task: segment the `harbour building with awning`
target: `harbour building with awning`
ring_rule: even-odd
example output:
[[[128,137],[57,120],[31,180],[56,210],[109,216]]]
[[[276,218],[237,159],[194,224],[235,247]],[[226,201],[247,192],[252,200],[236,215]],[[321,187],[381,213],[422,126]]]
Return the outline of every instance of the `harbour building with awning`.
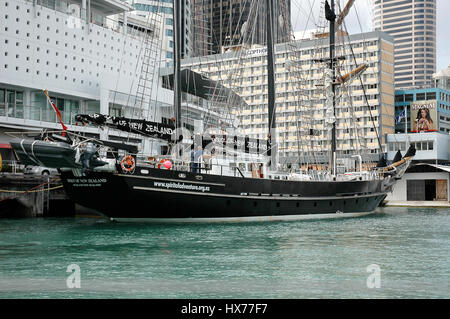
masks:
[[[420,133],[398,134],[390,134],[387,136],[388,146],[388,161],[393,161],[398,151],[403,157],[408,145],[414,145],[416,149],[416,154],[410,167],[406,172],[402,179],[398,181],[394,187],[393,191],[385,200],[390,204],[401,203],[405,203],[417,201],[424,202],[423,204],[439,206],[449,204],[450,194],[450,135],[439,132],[424,132]]]

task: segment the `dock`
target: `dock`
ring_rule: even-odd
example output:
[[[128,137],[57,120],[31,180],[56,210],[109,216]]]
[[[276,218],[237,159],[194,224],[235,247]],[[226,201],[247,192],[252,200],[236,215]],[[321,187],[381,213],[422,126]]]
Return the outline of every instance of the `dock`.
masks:
[[[42,176],[26,175],[21,173],[13,174],[4,173],[0,175],[0,218],[43,217],[75,216],[75,205],[67,196],[62,186],[62,182],[58,176]]]
[[[397,201],[391,200],[389,201],[385,201],[383,204],[384,207],[411,207],[442,208],[449,208],[450,210],[450,202],[448,201]]]

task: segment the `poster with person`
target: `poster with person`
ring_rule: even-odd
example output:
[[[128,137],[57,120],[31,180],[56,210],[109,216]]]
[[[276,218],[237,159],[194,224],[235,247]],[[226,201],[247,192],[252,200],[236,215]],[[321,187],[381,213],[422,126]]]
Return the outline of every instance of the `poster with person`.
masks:
[[[411,125],[412,133],[429,132],[437,131],[438,124],[437,111],[437,100],[431,100],[429,101],[419,101],[411,102]]]

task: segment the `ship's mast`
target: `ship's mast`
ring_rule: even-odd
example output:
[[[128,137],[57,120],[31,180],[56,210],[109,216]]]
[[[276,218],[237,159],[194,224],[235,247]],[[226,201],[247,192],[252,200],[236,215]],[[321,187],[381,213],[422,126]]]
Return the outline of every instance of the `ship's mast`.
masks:
[[[181,70],[181,5],[180,0],[174,0],[174,50],[173,62],[174,72],[174,79],[173,83],[174,95],[174,106],[175,128],[177,129],[182,129],[181,116],[181,76],[180,78]]]
[[[330,5],[328,8],[328,2],[326,2],[326,19],[330,22],[329,33],[329,66],[331,73],[332,104],[333,112],[333,116],[334,120],[332,124],[331,135],[331,148],[330,165],[331,175],[336,177],[336,127],[335,112],[336,100],[335,96],[336,86],[336,77],[335,66],[336,62],[335,53],[335,23],[336,17],[334,9],[335,5],[334,0],[330,0]]]
[[[271,157],[271,166],[272,170],[277,170],[277,155],[276,126],[275,101],[275,83],[274,60],[274,45],[273,36],[274,32],[273,5],[273,0],[266,0],[267,30],[267,57],[268,79],[268,113],[269,141],[271,149],[270,151]]]

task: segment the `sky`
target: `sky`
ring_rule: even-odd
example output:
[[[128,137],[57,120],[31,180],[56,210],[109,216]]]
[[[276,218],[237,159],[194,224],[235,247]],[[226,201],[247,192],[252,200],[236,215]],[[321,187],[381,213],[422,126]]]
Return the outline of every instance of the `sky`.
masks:
[[[448,34],[450,30],[450,0],[436,0],[437,8],[437,20],[436,24],[437,28],[437,71],[447,68],[450,64],[450,43]],[[320,10],[320,4],[323,0],[291,0],[292,12],[292,23],[295,31],[302,33],[304,30],[317,28],[317,20]],[[371,31],[372,27],[372,23],[371,0],[356,0],[354,6],[350,12],[346,20],[346,25],[349,33],[352,34]],[[341,5],[344,6],[347,1],[341,0]],[[311,15],[311,7],[313,14]]]

